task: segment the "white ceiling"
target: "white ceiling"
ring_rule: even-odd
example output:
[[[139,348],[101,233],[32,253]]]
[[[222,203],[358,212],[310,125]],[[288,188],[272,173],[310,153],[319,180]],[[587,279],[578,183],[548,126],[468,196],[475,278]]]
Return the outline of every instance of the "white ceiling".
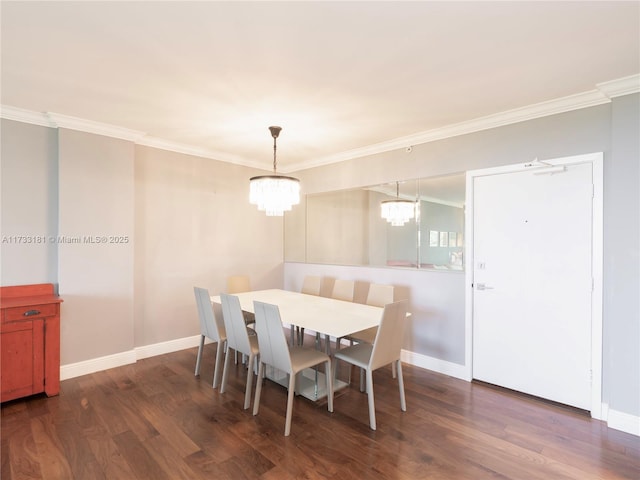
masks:
[[[284,127],[278,141],[278,170],[286,172],[358,153],[359,149],[505,111],[594,90],[598,84],[640,73],[640,2],[219,2],[206,1],[194,2],[13,2],[1,1],[1,104],[37,112],[50,112],[139,131],[151,138],[193,147],[221,159],[270,169],[273,158],[270,124]]]

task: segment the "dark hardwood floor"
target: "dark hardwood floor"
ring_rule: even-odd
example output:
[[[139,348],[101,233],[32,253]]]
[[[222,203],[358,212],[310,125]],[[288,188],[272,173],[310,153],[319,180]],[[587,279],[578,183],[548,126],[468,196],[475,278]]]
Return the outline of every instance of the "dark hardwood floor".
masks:
[[[1,479],[134,479],[318,479],[509,479],[538,480],[640,479],[640,438],[607,428],[604,423],[590,419],[586,413],[483,384],[469,383],[404,364],[408,412],[400,412],[397,385],[388,368],[374,373],[378,431],[369,430],[366,394],[360,393],[356,383],[336,395],[334,414],[327,413],[325,402],[317,404],[299,397],[295,399],[291,437],[283,437],[286,389],[265,380],[259,416],[253,416],[250,410],[242,410],[245,374],[241,364],[232,369],[229,389],[224,395],[211,388],[213,369],[213,346],[206,346],[201,377],[193,377],[196,348],[139,361],[135,364],[63,381],[59,397],[37,396],[1,405]]]

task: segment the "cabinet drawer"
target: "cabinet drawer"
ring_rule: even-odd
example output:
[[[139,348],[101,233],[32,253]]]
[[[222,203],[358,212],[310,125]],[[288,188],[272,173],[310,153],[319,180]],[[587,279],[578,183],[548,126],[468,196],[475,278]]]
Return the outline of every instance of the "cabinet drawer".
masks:
[[[2,321],[3,323],[29,319],[32,318],[38,318],[58,315],[58,303],[51,303],[53,304],[33,305],[9,308],[3,310],[3,317]]]

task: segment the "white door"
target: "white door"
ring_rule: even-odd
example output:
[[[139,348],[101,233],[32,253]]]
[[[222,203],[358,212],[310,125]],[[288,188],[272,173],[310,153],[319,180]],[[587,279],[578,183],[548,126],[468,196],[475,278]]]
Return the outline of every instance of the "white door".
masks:
[[[587,410],[591,408],[591,355],[592,235],[593,183],[592,164],[567,165],[565,171],[549,173],[543,169],[474,177],[473,190],[473,378]]]

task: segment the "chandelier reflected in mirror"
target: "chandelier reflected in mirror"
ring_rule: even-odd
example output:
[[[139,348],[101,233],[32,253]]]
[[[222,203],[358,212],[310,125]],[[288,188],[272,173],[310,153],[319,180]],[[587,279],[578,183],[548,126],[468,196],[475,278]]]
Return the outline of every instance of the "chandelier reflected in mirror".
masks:
[[[282,128],[278,126],[271,126],[269,129],[273,138],[273,174],[269,175],[257,176],[250,178],[250,203],[258,206],[258,209],[265,212],[267,216],[283,216],[285,211],[290,211],[293,205],[299,204],[300,200],[300,181],[294,177],[278,175],[276,172],[277,165],[276,154],[277,148],[276,141]]]
[[[407,222],[415,217],[415,202],[409,200],[399,199],[399,182],[396,182],[396,199],[381,201],[381,216],[393,226],[402,226]]]

